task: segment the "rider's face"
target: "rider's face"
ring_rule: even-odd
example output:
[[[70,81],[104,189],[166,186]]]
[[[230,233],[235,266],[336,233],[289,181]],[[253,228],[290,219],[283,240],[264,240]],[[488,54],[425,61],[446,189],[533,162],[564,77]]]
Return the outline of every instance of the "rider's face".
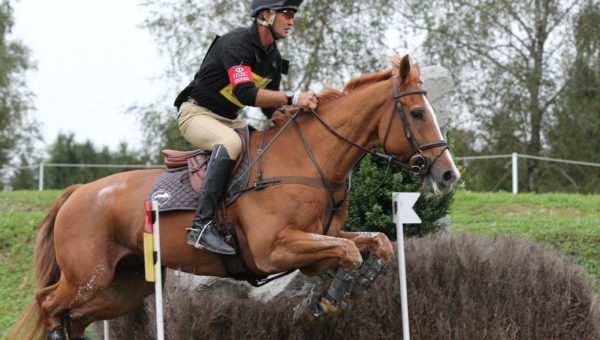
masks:
[[[275,20],[273,24],[273,28],[276,33],[281,39],[285,39],[289,34],[294,24],[294,20],[295,12],[287,10],[282,11],[278,11],[276,15]]]

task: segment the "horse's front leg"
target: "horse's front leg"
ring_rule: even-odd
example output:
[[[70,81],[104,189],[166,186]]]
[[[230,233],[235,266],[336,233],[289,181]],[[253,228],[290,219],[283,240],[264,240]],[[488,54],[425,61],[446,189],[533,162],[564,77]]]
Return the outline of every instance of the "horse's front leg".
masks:
[[[323,263],[330,263],[330,267],[336,267],[340,266],[349,272],[356,270],[362,263],[362,257],[359,249],[353,241],[348,239],[310,233],[291,227],[287,227],[278,232],[272,243],[271,247],[265,248],[269,251],[263,256],[255,256],[256,263],[259,269],[265,272],[281,272],[291,269],[311,267],[316,264]]]
[[[366,258],[359,268],[353,271],[349,271],[344,268],[338,268],[336,272],[333,280],[329,286],[325,291],[317,291],[297,306],[294,316],[294,323],[300,323],[306,320],[307,315],[309,320],[314,320],[325,314],[339,314],[344,303],[348,296],[362,296],[372,285],[383,269],[386,262],[393,256],[394,252],[393,246],[385,234],[374,232],[344,232],[340,231],[337,236],[352,241]]]
[[[377,232],[344,232],[340,231],[340,237],[346,238],[354,241],[357,246],[365,258],[360,268],[353,276],[355,280],[352,286],[351,292],[353,296],[361,296],[370,288],[383,269],[385,264],[394,254],[394,249],[391,242],[385,234]]]
[[[349,232],[339,231],[339,237],[353,241],[356,245],[362,254],[372,254],[386,261],[388,261],[394,254],[394,249],[392,244],[385,234],[378,232]]]

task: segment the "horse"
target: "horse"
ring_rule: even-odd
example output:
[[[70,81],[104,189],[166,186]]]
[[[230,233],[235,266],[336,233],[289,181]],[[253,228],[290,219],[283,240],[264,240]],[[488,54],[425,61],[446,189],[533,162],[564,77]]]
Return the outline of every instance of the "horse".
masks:
[[[344,183],[353,167],[368,153],[393,161],[421,176],[424,190],[430,192],[448,192],[460,177],[440,130],[432,107],[422,86],[418,64],[411,65],[408,55],[391,59],[392,69],[353,78],[341,91],[326,87],[318,96],[319,105],[316,111],[300,111],[286,121],[293,129],[279,121],[274,128],[252,132],[249,143],[251,159],[257,159],[262,141],[276,139],[260,157],[262,178],[282,176],[310,178],[324,184],[288,183],[247,191],[226,208],[227,218],[246,239],[249,267],[262,274],[273,274],[299,269],[306,275],[314,275],[336,268],[346,273],[360,272],[363,259],[370,255],[385,262],[393,256],[395,250],[385,234],[374,232],[347,232],[342,230],[349,208],[346,189],[337,189],[334,183]],[[9,334],[13,338],[79,339],[92,322],[120,317],[142,306],[144,298],[153,293],[153,284],[144,281],[143,250],[143,232],[146,213],[143,202],[156,178],[164,169],[121,172],[89,183],[71,186],[60,195],[41,224],[34,251],[37,288],[35,297]],[[186,230],[195,215],[191,210],[160,213],[162,266],[198,275],[225,277],[229,276],[223,256],[186,246]],[[252,166],[250,179],[257,176],[257,167]],[[386,155],[371,151],[382,146]],[[331,306],[321,305],[329,312]]]

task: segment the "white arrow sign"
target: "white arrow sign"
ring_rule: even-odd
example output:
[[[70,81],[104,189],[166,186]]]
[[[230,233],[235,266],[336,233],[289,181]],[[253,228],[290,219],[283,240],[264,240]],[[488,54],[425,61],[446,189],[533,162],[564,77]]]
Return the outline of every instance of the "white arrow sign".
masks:
[[[397,228],[397,239],[398,255],[401,301],[401,308],[403,324],[403,340],[410,340],[408,309],[406,278],[403,229],[403,224],[408,223],[421,223],[421,218],[414,212],[413,207],[420,195],[420,193],[392,193],[393,205],[393,218]]]
[[[393,193],[394,215],[394,223],[409,224],[421,223],[421,219],[412,208],[420,196],[420,193]]]

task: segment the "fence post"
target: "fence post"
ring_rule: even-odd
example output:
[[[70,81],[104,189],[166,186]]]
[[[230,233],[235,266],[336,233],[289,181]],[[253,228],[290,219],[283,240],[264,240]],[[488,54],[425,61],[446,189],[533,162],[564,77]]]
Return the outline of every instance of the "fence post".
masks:
[[[402,193],[394,192],[392,193],[393,207],[393,219],[396,224],[397,238],[397,248],[399,271],[401,303],[402,324],[403,336],[403,340],[410,340],[408,308],[407,292],[405,263],[404,252],[404,243],[403,224],[416,223],[422,223],[420,218],[413,209],[413,207],[420,195],[420,193]]]
[[[512,193],[517,195],[518,191],[518,155],[515,151],[512,154]]]
[[[38,187],[39,191],[43,191],[44,189],[44,163],[40,163],[39,170],[39,182]]]

